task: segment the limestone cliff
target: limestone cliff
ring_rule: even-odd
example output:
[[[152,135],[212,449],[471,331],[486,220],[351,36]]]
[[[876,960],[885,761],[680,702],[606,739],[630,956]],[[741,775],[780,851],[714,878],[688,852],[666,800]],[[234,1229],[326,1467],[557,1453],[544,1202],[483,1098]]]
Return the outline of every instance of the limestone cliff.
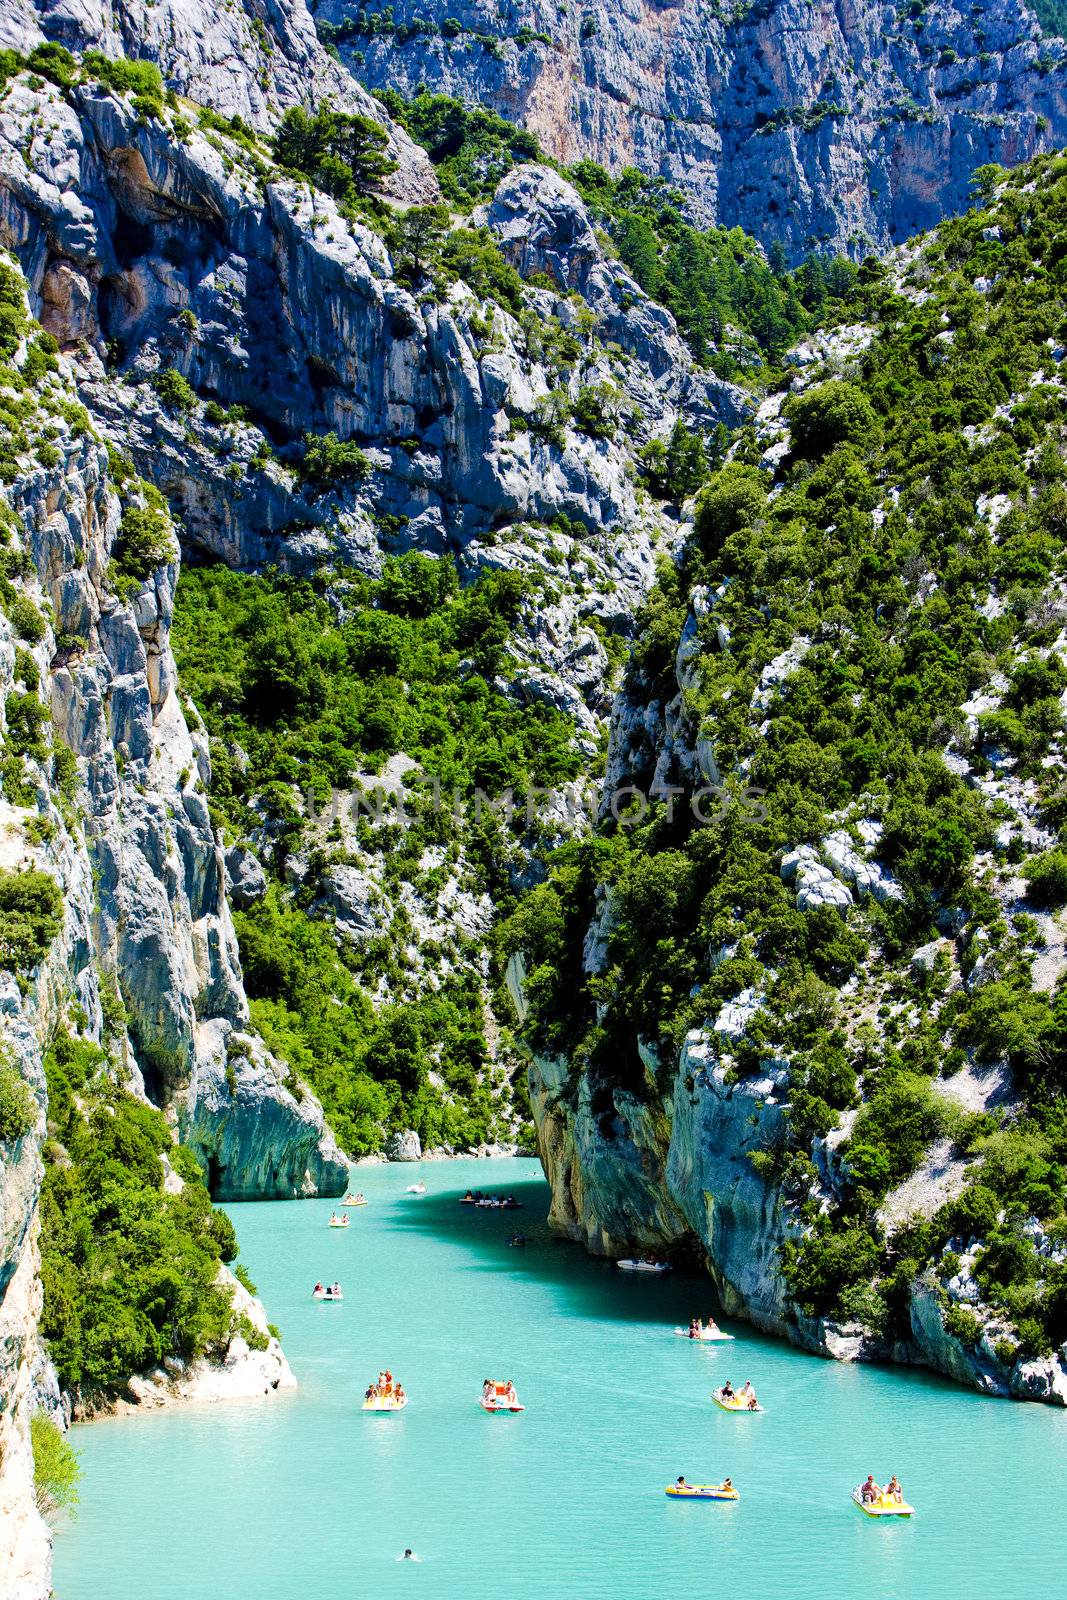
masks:
[[[42,872],[62,890],[62,925],[43,959],[18,973],[19,957],[5,944],[0,1007],[4,1057],[34,1094],[31,1123],[1,1150],[0,1230],[0,1462],[4,1571],[19,1596],[46,1592],[48,1540],[33,1504],[27,1428],[30,1414],[49,1394],[36,1332],[42,1292],[36,1278],[37,1205],[45,1108],[42,1056],[59,1022],[72,1020],[84,1039],[99,1040],[107,1028],[126,1083],[168,1109],[187,1143],[201,1155],[219,1195],[289,1195],[341,1190],[347,1171],[312,1096],[290,1094],[285,1069],[243,1035],[248,1013],[226,898],[221,853],[202,795],[208,768],[203,740],[192,737],[178,701],[168,633],[177,562],[158,564],[145,581],[117,584],[113,559],[122,507],[109,473],[107,451],[74,399],[68,371],[53,358],[34,399],[17,400],[25,431],[16,441],[5,492],[5,616],[0,622],[0,687],[4,698],[5,798],[0,805],[0,865],[6,874]]]
[[[964,5],[808,4],[808,0],[761,0],[726,6],[715,0],[626,0],[620,5],[593,3],[562,9],[552,0],[521,0],[503,10],[488,0],[439,5],[410,0],[374,9],[343,0],[319,0],[313,11],[320,30],[368,87],[414,93],[419,85],[497,110],[539,134],[548,153],[567,163],[588,156],[616,172],[628,164],[664,177],[688,194],[698,219],[742,226],[767,243],[781,239],[792,256],[827,246],[853,254],[903,238],[965,204],[971,172],[985,161],[1015,162],[1067,139],[1063,43],[1042,37],[1032,13],[1017,0],[1000,0],[976,10]]]

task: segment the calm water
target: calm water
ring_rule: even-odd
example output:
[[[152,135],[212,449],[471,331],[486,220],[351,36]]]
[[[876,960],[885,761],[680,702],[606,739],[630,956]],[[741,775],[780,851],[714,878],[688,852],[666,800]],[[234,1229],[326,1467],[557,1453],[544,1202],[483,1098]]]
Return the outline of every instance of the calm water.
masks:
[[[672,1337],[671,1326],[712,1305],[706,1279],[630,1277],[551,1238],[543,1224],[547,1192],[534,1162],[427,1163],[425,1198],[406,1197],[413,1167],[362,1168],[355,1177],[371,1202],[344,1233],[326,1228],[330,1202],[232,1206],[244,1259],[282,1333],[300,1389],[273,1401],[194,1407],[77,1429],[83,1472],[81,1517],[56,1540],[57,1600],[361,1600],[416,1592],[424,1600],[539,1600],[554,1596],[648,1600],[658,1596],[904,1600],[955,1594],[1013,1600],[1062,1592],[1067,1417],[1059,1410],[987,1400],[915,1373],[849,1368],[805,1356],[736,1324],[737,1343],[703,1348]],[[849,1504],[849,1490],[869,1470],[882,1477],[896,1469],[920,1514],[910,1523],[873,1524]],[[744,1496],[739,1504],[673,1503],[661,1491],[679,1472],[699,1481],[730,1473]],[[362,1415],[361,1389],[388,1364],[412,1396],[403,1415]],[[718,1412],[708,1398],[723,1377],[754,1379],[767,1414],[739,1418]],[[526,1414],[488,1417],[475,1404],[483,1377],[514,1377]],[[526,1210],[496,1215],[456,1204],[466,1185],[515,1189]],[[310,1301],[314,1279],[336,1276],[347,1292],[343,1306]],[[505,1246],[518,1225],[535,1240],[525,1252]],[[417,1567],[394,1559],[407,1544],[423,1558]]]

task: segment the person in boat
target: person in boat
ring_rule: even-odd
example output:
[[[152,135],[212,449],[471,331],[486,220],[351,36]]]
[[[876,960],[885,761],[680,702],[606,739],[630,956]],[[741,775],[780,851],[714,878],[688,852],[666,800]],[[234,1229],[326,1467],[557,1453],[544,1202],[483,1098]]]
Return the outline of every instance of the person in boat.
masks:
[[[903,1504],[903,1499],[902,1488],[896,1475],[893,1474],[885,1490],[886,1495],[899,1504]]]
[[[700,1319],[693,1318],[690,1322],[688,1336],[692,1339],[699,1339],[703,1330]]]
[[[755,1409],[758,1404],[756,1394],[750,1381],[746,1380],[740,1392],[739,1398],[746,1402],[749,1409]]]
[[[475,1197],[471,1189],[468,1189],[463,1198],[463,1203],[469,1203],[473,1201]]]
[[[733,1485],[730,1477],[725,1477],[721,1485],[721,1489],[724,1491],[732,1491]]]
[[[721,1390],[721,1398],[727,1401],[733,1401],[736,1397],[735,1392],[729,1379],[726,1379]]]
[[[686,1478],[680,1475],[676,1481],[676,1488],[684,1488],[688,1487]]]
[[[365,1392],[365,1401],[369,1401],[376,1397],[378,1392],[376,1385],[372,1383],[367,1388]]]
[[[703,1324],[702,1332],[719,1334],[720,1330],[717,1323],[713,1317],[710,1316]]]
[[[402,1385],[398,1382],[395,1388],[395,1401],[399,1404],[405,1401],[407,1397]]]
[[[321,1282],[317,1282],[313,1291],[314,1294],[321,1294],[325,1292],[323,1284]]]
[[[873,1478],[873,1474],[869,1473],[867,1478],[861,1487],[861,1499],[866,1503],[871,1504],[879,1499],[882,1492],[880,1487]]]

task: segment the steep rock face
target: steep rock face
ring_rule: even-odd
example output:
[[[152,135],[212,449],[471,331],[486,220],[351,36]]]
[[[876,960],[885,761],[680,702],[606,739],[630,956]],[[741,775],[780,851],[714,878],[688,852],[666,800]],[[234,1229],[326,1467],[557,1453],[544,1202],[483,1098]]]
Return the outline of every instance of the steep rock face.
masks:
[[[370,97],[320,44],[304,0],[271,0],[266,4],[205,7],[190,0],[127,0],[37,0],[35,21],[25,0],[9,25],[12,45],[26,51],[46,38],[77,52],[95,48],[109,57],[152,61],[159,68],[166,86],[225,117],[239,116],[257,130],[270,131],[286,109],[297,104],[312,110],[328,97],[338,109],[370,116],[388,126],[390,155],[399,165],[389,179],[388,192],[409,203],[434,197],[437,185],[425,154],[373,104]]]
[[[21,82],[10,88],[0,116],[0,235],[18,252],[46,324],[65,346],[114,340],[130,355],[120,376],[131,382],[173,365],[206,397],[243,406],[277,438],[333,430],[374,450],[366,492],[334,492],[326,504],[282,466],[239,480],[243,452],[227,431],[200,424],[191,445],[187,422],[86,372],[92,409],[127,434],[140,468],[161,484],[182,516],[186,535],[235,565],[313,565],[330,545],[343,560],[367,568],[378,544],[372,511],[405,519],[404,543],[435,551],[511,520],[567,516],[591,526],[647,524],[627,474],[624,448],[569,428],[557,444],[528,427],[554,379],[519,318],[455,285],[445,300],[413,295],[395,279],[387,250],[368,228],[344,222],[329,199],[289,182],[270,182],[262,194],[251,176],[196,132],[177,142],[162,124],[141,122],[129,105],[109,95],[80,88],[71,107],[48,86],[36,91]],[[489,227],[518,265],[552,267],[561,291],[528,290],[529,313],[576,327],[576,308],[564,295],[577,288],[596,317],[597,342],[569,375],[568,390],[608,382],[623,387],[637,440],[667,433],[683,411],[705,422],[737,419],[748,406],[743,394],[694,367],[667,312],[651,303],[623,269],[606,261],[576,192],[545,168],[529,167],[509,175],[485,217]],[[19,134],[28,118],[38,127],[27,170]]]
[[[52,741],[25,766],[29,798],[0,801],[0,865],[6,872],[34,868],[50,875],[62,893],[63,925],[44,959],[20,985],[10,971],[0,975],[0,1034],[4,1056],[33,1094],[33,1126],[0,1150],[0,1559],[8,1594],[27,1600],[48,1592],[48,1535],[33,1503],[28,1427],[32,1411],[59,1398],[38,1346],[37,1212],[46,1101],[42,1055],[57,1025],[76,1010],[84,1037],[100,1040],[106,1011],[119,1031],[114,1050],[131,1088],[170,1108],[222,1193],[285,1195],[342,1189],[347,1170],[310,1095],[296,1100],[284,1085],[285,1069],[273,1063],[256,1041],[225,1048],[247,1016],[219,846],[201,792],[205,751],[191,736],[177,701],[168,631],[176,568],[163,566],[123,601],[110,585],[109,564],[119,526],[119,501],[107,475],[107,451],[78,422],[61,377],[42,386],[38,397],[52,437],[50,465],[24,455],[8,492],[14,542],[25,604],[48,613],[41,637],[29,653],[6,616],[0,619],[0,685],[6,718],[15,694],[24,700],[30,653],[44,681],[42,716],[51,710]],[[73,772],[63,778],[52,753],[62,743],[77,758]],[[120,996],[126,1021],[114,1021]]]
[[[848,251],[901,239],[965,203],[971,171],[987,160],[1015,162],[1067,139],[1063,44],[1042,38],[1032,13],[1017,0],[996,0],[976,13],[963,4],[938,5],[913,17],[901,6],[866,0],[850,5],[802,0],[758,0],[725,10],[714,0],[624,0],[620,6],[593,3],[561,12],[552,0],[523,0],[503,17],[489,0],[437,5],[401,0],[391,8],[392,26],[373,21],[361,32],[349,0],[320,0],[314,11],[324,37],[335,38],[343,57],[370,88],[414,93],[419,84],[495,109],[538,133],[548,153],[568,163],[589,156],[616,172],[627,164],[666,178],[688,194],[700,219],[744,226],[766,242],[780,238],[794,255],[821,243]]]

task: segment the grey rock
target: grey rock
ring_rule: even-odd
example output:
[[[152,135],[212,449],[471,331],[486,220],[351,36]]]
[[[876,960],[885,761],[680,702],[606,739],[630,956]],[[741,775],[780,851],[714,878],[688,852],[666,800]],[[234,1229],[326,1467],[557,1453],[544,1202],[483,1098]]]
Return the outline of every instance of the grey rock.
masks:
[[[549,154],[564,163],[588,156],[615,172],[631,164],[682,189],[700,220],[742,225],[764,240],[781,239],[796,258],[816,239],[848,254],[903,238],[966,206],[970,173],[984,161],[1012,163],[1067,142],[1061,40],[1042,37],[1033,13],[1017,0],[993,0],[978,13],[956,0],[926,11],[920,32],[894,4],[873,0],[830,11],[814,10],[801,0],[725,10],[714,0],[685,0],[655,14],[641,0],[601,1],[560,11],[552,0],[518,0],[503,23],[492,0],[396,0],[395,23],[456,18],[467,32],[453,41],[434,36],[350,35],[339,44],[343,57],[370,88],[414,93],[418,84],[500,111],[537,133]],[[320,0],[316,15],[334,24],[352,16],[350,0]],[[515,36],[522,27],[552,39],[521,44]],[[491,52],[474,43],[475,33],[498,41]],[[1035,70],[1042,58],[1053,70]]]
[[[233,903],[238,909],[245,910],[263,898],[267,890],[267,879],[264,869],[255,854],[247,847],[238,845],[230,848],[225,855],[225,862],[228,892]]]
[[[385,1152],[389,1161],[406,1162],[419,1162],[422,1157],[422,1149],[419,1134],[415,1130],[410,1129],[392,1133],[386,1143]]]

